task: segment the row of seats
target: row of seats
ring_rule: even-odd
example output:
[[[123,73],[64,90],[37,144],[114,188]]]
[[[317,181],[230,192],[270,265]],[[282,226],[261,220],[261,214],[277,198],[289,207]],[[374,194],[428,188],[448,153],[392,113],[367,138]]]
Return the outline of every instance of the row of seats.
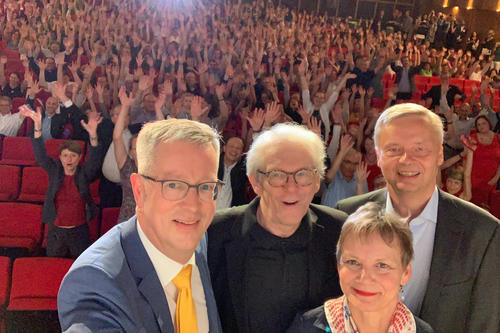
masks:
[[[47,225],[41,222],[42,206],[37,204],[14,202],[0,202],[0,242],[0,248],[7,250],[11,250],[16,249],[27,255],[33,255],[40,249],[46,247]],[[96,218],[88,222],[92,241],[96,240],[110,229],[117,224],[120,209],[119,207],[103,208]]]
[[[0,164],[5,165],[32,166],[36,165],[36,162],[30,137],[5,137],[0,139]],[[61,139],[50,139],[46,141],[45,145],[47,153],[51,158],[58,159],[59,157],[59,146],[67,140]],[[76,141],[81,145],[84,156],[79,163],[83,163],[85,159],[86,145],[84,141]]]
[[[26,312],[50,311],[57,312],[57,294],[62,280],[74,261],[73,259],[40,257],[20,258],[16,259],[12,266],[10,257],[0,257],[0,332],[9,332],[26,331],[27,328],[33,329],[32,323],[26,322]],[[16,315],[20,313],[24,314],[20,318]],[[20,327],[24,325],[24,329]]]
[[[0,165],[0,179],[2,179],[2,185],[0,188],[0,201],[15,201],[40,203],[44,201],[49,182],[48,175],[41,167],[31,166],[22,167],[14,165]],[[99,190],[99,179],[90,184],[90,191],[93,199],[96,204],[100,205]]]

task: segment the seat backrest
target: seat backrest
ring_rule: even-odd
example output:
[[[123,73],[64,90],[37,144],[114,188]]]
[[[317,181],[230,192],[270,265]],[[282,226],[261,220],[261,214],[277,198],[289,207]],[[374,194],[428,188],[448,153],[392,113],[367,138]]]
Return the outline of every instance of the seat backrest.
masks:
[[[0,204],[0,236],[7,236],[11,238],[19,237],[32,239],[34,242],[39,243],[42,235],[42,225],[41,220],[42,206],[28,203],[12,202],[4,202]]]
[[[46,193],[49,183],[49,179],[47,173],[40,167],[25,167],[23,170],[21,188],[21,190],[18,201],[37,202],[44,202]]]
[[[0,165],[0,180],[2,185],[0,187],[0,201],[11,201],[16,200],[19,193],[20,175],[20,167],[16,166],[6,165]]]
[[[35,158],[31,141],[29,137],[5,137],[3,141],[3,145],[2,160],[0,160],[0,164],[30,165],[36,165]]]
[[[103,208],[102,211],[102,215],[100,233],[101,237],[103,235],[117,224],[118,219],[120,212],[120,207],[109,207],[107,208]]]

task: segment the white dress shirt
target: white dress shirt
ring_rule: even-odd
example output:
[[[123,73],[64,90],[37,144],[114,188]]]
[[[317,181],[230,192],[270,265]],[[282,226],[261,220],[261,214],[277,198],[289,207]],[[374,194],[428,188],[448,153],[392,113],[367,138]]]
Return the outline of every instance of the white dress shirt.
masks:
[[[183,265],[169,258],[159,251],[150,241],[142,230],[137,220],[137,228],[140,239],[154,267],[165,293],[167,300],[173,325],[176,326],[176,304],[178,292],[177,288],[172,281],[185,265],[192,264],[192,269],[191,280],[192,294],[196,310],[197,324],[199,333],[205,333],[209,331],[209,323],[205,295],[201,279],[199,270],[196,264],[194,252],[187,264]]]
[[[412,266],[412,276],[408,283],[403,288],[403,302],[414,314],[418,315],[420,311],[423,299],[425,295],[429,278],[437,220],[438,206],[439,197],[437,188],[435,188],[432,196],[419,216],[410,221],[409,225],[413,238],[414,258],[411,262]],[[386,212],[395,213],[389,194],[386,203]]]
[[[16,136],[18,131],[22,124],[24,120],[24,117],[18,112],[13,114],[9,113],[5,115],[0,114],[0,134],[7,136]]]
[[[231,174],[232,170],[236,164],[236,163],[230,166],[226,166],[224,162],[223,163],[224,171],[224,175],[222,180],[224,184],[221,188],[221,190],[217,197],[216,204],[216,210],[224,209],[231,207],[232,197]]]

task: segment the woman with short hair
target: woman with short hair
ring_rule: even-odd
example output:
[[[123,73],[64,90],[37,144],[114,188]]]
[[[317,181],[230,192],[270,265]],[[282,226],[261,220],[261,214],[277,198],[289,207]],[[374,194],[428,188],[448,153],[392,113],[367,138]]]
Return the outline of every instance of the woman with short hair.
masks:
[[[429,333],[434,332],[429,325],[413,315],[402,302],[399,295],[412,274],[411,263],[413,256],[412,234],[405,220],[393,214],[385,213],[377,203],[369,202],[350,215],[344,224],[337,245],[337,265],[340,283],[344,295],[339,298],[328,300],[321,306],[297,317],[287,333],[312,333],[316,332],[361,333],[369,332],[392,333],[400,332]]]

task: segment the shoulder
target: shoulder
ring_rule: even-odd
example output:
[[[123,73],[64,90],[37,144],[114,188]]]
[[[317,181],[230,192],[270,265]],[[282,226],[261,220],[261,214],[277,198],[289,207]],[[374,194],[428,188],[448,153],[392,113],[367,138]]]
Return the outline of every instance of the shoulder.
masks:
[[[421,319],[416,316],[414,316],[415,321],[416,325],[416,333],[434,333],[434,331],[430,325]]]
[[[211,230],[218,229],[225,229],[229,226],[236,224],[244,215],[249,205],[236,206],[226,209],[220,210],[215,213],[213,221],[210,227]]]
[[[359,207],[367,202],[371,201],[376,202],[385,207],[385,202],[387,197],[387,193],[386,189],[381,189],[376,191],[375,191],[356,196],[341,200],[337,203],[336,208],[348,214],[353,213]]]
[[[298,314],[295,318],[290,327],[286,332],[289,333],[308,333],[325,332],[328,327],[328,323],[325,314],[323,305],[308,311],[303,314]]]
[[[341,210],[332,208],[327,206],[314,204],[311,204],[310,207],[311,211],[317,215],[319,224],[327,224],[331,222],[335,222],[340,225],[347,219],[347,214]]]

